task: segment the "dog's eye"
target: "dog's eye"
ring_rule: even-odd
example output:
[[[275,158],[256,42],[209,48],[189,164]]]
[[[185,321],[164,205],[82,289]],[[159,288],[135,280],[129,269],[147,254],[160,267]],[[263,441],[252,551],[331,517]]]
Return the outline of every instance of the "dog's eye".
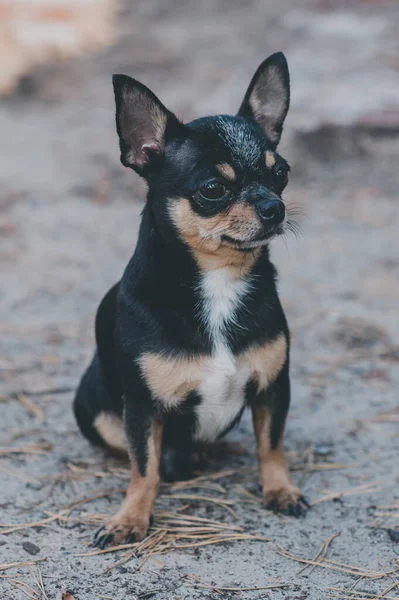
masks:
[[[208,200],[215,200],[220,199],[224,197],[226,193],[226,188],[221,184],[216,181],[212,181],[214,182],[210,182],[199,188],[199,192],[202,197]]]
[[[275,172],[275,179],[279,186],[284,186],[287,184],[288,178],[288,174],[286,170],[281,168],[278,168]]]

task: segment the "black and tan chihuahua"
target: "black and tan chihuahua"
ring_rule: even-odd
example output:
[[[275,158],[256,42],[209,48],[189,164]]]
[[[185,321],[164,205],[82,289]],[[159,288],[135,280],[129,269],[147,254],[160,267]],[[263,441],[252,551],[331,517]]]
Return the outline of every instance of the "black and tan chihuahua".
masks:
[[[283,432],[290,401],[289,360],[289,330],[276,290],[276,271],[269,259],[269,241],[291,227],[282,195],[288,179],[289,165],[276,151],[289,105],[289,71],[284,55],[277,52],[264,61],[256,71],[236,116],[221,115],[202,118],[183,124],[141,83],[125,75],[113,76],[116,105],[116,124],[120,142],[121,162],[146,179],[148,191],[136,249],[120,281],[106,294],[99,307],[96,320],[97,351],[80,384],[73,407],[82,432],[92,443],[128,451],[131,463],[131,479],[126,498],[120,509],[96,535],[96,546],[142,539],[147,533],[162,471],[167,480],[190,477],[198,442],[219,439],[237,423],[247,405],[252,411],[262,487],[267,507],[296,516],[304,514],[308,504],[289,477],[283,450]]]

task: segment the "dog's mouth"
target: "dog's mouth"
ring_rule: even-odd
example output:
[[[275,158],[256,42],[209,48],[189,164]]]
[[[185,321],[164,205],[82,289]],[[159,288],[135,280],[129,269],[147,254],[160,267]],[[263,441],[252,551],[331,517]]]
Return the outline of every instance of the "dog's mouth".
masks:
[[[239,250],[244,251],[249,251],[255,248],[266,245],[274,236],[280,235],[284,233],[284,228],[282,222],[274,227],[265,232],[260,235],[254,237],[247,240],[239,240],[233,237],[226,235],[221,236],[222,242],[234,247]]]

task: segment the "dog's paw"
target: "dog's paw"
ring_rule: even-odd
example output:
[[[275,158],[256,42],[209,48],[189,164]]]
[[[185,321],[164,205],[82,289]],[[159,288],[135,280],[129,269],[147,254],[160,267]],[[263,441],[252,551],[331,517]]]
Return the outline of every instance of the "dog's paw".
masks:
[[[305,516],[307,511],[310,507],[308,502],[297,488],[293,486],[288,486],[286,487],[281,487],[277,489],[264,489],[263,492],[267,509],[271,510],[275,513],[281,512],[280,513],[290,516],[298,517]]]
[[[95,534],[93,542],[93,546],[103,550],[108,544],[117,545],[137,542],[143,539],[146,535],[153,519],[139,516],[129,516],[116,514],[108,523],[98,529]]]

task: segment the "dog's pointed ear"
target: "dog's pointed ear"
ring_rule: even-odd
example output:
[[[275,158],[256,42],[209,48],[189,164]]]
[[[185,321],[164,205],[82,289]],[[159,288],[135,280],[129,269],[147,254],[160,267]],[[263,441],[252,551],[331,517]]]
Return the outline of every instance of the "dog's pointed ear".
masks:
[[[290,99],[290,86],[288,65],[285,57],[282,52],[278,52],[267,58],[258,68],[249,86],[238,114],[245,117],[254,118],[274,147],[278,145],[281,135],[284,121],[288,111]]]
[[[113,83],[116,106],[116,127],[120,142],[121,161],[124,166],[133,168],[138,174],[143,174],[156,157],[162,155],[167,137],[171,136],[174,130],[183,126],[174,114],[170,112],[148,88],[136,80],[125,75],[113,75]]]

